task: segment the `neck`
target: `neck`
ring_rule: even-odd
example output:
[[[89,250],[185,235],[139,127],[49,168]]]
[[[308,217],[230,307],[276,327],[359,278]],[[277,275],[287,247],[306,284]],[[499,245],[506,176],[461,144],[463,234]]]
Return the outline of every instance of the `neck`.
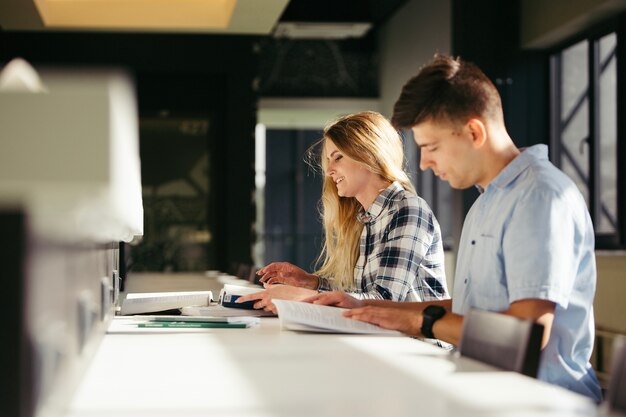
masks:
[[[376,181],[372,181],[364,191],[355,197],[363,207],[366,210],[368,210],[381,192],[385,190],[391,183],[391,182],[385,179],[378,177]]]
[[[520,154],[520,150],[515,146],[511,138],[505,132],[504,136],[496,140],[489,141],[492,145],[486,155],[486,159],[484,165],[486,168],[483,179],[477,183],[484,189],[508,164]]]

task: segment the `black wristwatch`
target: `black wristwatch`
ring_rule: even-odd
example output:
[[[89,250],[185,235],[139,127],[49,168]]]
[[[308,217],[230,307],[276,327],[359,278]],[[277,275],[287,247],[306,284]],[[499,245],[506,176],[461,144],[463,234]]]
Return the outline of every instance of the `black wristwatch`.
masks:
[[[444,307],[436,305],[430,305],[425,308],[422,313],[423,319],[421,330],[422,335],[426,338],[435,338],[432,329],[435,322],[441,318],[446,314],[446,310]]]

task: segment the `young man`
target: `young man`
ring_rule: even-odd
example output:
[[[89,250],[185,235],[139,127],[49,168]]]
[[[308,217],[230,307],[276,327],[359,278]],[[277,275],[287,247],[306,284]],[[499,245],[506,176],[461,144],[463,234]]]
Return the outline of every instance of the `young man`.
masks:
[[[572,181],[549,162],[546,145],[537,145],[521,150],[516,147],[505,128],[500,97],[494,85],[476,66],[461,60],[439,55],[405,85],[395,106],[392,122],[396,128],[411,128],[421,152],[420,169],[430,169],[454,188],[461,189],[477,186],[481,193],[465,218],[458,254],[453,300],[417,303],[401,303],[355,300],[338,293],[320,294],[309,301],[353,308],[345,314],[350,317],[400,331],[413,336],[434,337],[457,345],[460,339],[464,314],[472,307],[535,320],[545,326],[542,358],[538,378],[575,391],[599,401],[601,397],[599,383],[589,362],[594,340],[593,300],[596,280],[593,227],[583,198]]]

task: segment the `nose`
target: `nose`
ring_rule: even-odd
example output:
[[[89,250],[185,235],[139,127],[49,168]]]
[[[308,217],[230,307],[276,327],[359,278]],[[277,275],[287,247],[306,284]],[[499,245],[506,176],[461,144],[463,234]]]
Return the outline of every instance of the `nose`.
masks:
[[[432,159],[428,157],[427,152],[426,150],[422,149],[420,153],[420,162],[419,166],[422,171],[425,171],[433,166],[433,164]]]
[[[332,161],[330,161],[327,166],[326,169],[326,176],[331,176],[331,178],[334,173],[335,175],[335,170],[333,166],[332,165]]]

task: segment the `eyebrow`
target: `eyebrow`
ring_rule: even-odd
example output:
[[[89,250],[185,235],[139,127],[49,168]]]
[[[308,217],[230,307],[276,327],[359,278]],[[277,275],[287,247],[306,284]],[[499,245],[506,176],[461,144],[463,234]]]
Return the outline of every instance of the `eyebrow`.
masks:
[[[432,142],[420,144],[416,145],[420,148],[424,148],[422,147],[430,146],[436,144],[436,141]]]

